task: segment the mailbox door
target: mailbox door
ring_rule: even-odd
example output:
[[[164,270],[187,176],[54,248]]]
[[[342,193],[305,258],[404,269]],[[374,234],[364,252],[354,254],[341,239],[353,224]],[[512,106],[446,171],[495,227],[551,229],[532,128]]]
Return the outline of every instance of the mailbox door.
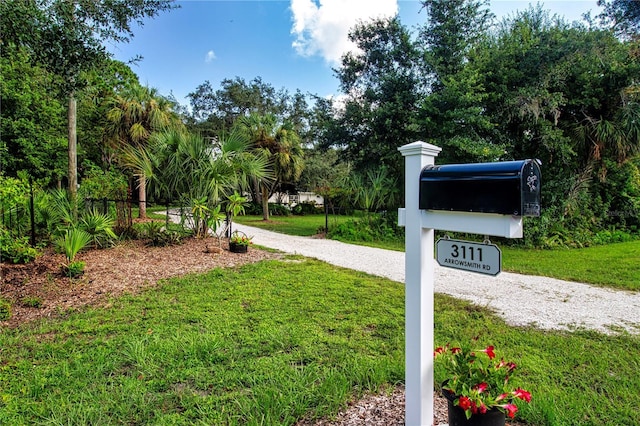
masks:
[[[522,215],[538,217],[541,213],[541,173],[539,165],[535,160],[531,160],[524,165],[521,176],[522,178],[522,196]]]

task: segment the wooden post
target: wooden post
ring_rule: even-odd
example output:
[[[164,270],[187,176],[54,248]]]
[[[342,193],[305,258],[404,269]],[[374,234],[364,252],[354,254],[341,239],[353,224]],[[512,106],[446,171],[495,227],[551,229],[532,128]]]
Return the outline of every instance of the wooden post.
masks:
[[[422,228],[419,206],[419,183],[421,170],[428,165],[432,165],[442,148],[419,141],[402,146],[399,150],[405,158],[405,207],[403,216],[405,228],[405,366],[405,389],[406,393],[405,424],[412,426],[433,425],[433,397],[434,385],[433,364],[434,328],[434,228]]]

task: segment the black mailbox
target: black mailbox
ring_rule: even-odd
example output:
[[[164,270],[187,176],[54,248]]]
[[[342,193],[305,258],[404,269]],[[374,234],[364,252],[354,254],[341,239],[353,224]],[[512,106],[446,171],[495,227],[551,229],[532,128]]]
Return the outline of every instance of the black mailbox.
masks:
[[[488,163],[456,164],[424,167],[420,176],[419,209],[467,212],[493,213],[520,216],[539,216],[541,209],[540,197],[541,173],[537,160],[525,160]]]

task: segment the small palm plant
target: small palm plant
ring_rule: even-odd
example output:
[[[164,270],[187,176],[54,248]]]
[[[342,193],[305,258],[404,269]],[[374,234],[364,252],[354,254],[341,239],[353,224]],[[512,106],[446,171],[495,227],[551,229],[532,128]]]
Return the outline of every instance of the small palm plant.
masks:
[[[248,203],[247,204],[247,199],[236,192],[232,193],[234,194],[228,196],[226,206],[226,210],[230,217],[230,222],[228,232],[232,233],[231,232],[231,224],[235,216],[245,213],[245,207]]]
[[[85,262],[75,260],[77,253],[85,247],[92,241],[92,237],[90,234],[83,230],[75,228],[71,228],[66,230],[65,234],[56,240],[56,244],[64,253],[67,259],[67,264],[63,264],[62,268],[68,276],[72,278],[82,274],[84,272]]]
[[[117,237],[113,231],[114,220],[109,215],[101,213],[95,210],[92,210],[83,216],[80,221],[80,227],[91,236],[91,242],[95,249],[104,247],[112,243]]]

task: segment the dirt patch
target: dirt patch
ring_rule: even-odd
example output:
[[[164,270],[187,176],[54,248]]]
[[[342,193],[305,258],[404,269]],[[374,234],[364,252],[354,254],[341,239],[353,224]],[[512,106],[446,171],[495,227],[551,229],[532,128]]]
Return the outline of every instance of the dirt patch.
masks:
[[[211,252],[217,245],[217,240],[188,238],[179,245],[164,247],[146,247],[142,241],[128,241],[108,249],[82,251],[76,259],[86,262],[85,274],[72,280],[61,272],[60,265],[66,260],[63,255],[48,249],[33,262],[24,265],[0,264],[0,296],[12,304],[12,318],[0,323],[2,327],[12,327],[41,318],[50,318],[87,306],[98,306],[110,298],[125,293],[136,293],[143,289],[154,285],[161,279],[206,271],[218,267],[232,267],[265,259],[280,258],[284,255],[251,248],[248,253],[240,254],[228,252],[228,241],[223,241],[221,250],[216,253]]]

